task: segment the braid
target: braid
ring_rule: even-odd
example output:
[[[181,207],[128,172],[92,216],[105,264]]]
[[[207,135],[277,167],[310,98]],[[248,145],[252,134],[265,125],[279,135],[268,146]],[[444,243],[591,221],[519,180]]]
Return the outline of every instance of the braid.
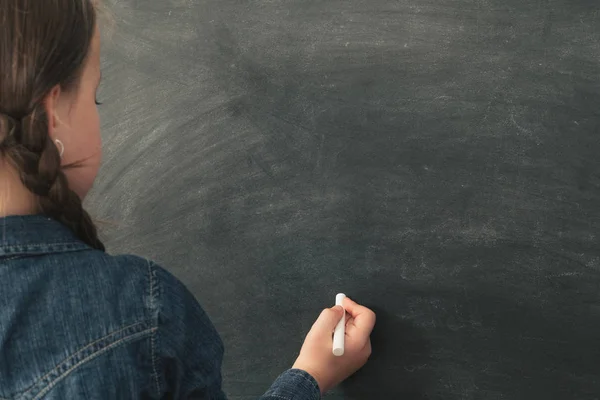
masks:
[[[105,247],[98,237],[97,230],[90,216],[83,208],[81,200],[77,194],[69,188],[68,181],[61,167],[61,159],[57,149],[48,136],[48,121],[46,113],[43,107],[38,105],[32,111],[19,121],[10,117],[4,116],[3,131],[8,133],[0,145],[0,150],[13,164],[20,174],[20,178],[25,187],[37,196],[40,211],[44,214],[59,221],[69,228],[83,241],[94,248],[104,251]]]

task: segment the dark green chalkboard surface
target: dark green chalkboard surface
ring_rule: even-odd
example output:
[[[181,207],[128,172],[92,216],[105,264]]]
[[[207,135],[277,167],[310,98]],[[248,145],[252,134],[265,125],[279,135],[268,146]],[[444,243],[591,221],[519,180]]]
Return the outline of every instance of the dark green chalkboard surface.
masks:
[[[591,400],[600,398],[600,1],[585,0],[108,0],[114,23],[104,38],[102,108],[105,147],[104,166],[87,204],[94,215],[108,221],[103,230],[110,251],[134,253],[155,259],[187,284],[212,317],[227,346],[224,373],[225,389],[232,400],[254,400],[292,363],[306,333],[321,308],[333,304],[336,292],[344,292],[378,313],[373,359],[361,373],[329,395],[328,399],[464,399]]]

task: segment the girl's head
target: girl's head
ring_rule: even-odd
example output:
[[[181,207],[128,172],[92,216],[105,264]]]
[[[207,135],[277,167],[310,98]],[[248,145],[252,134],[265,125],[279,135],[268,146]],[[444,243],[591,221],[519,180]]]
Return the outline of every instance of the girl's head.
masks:
[[[96,107],[96,93],[100,79],[100,41],[96,18],[96,5],[94,0],[0,0],[0,172],[1,208],[18,201],[17,209],[28,203],[26,213],[43,213],[60,221],[71,228],[81,239],[96,248],[103,248],[90,217],[82,208],[81,201],[92,185],[99,168],[101,153],[98,113]]]

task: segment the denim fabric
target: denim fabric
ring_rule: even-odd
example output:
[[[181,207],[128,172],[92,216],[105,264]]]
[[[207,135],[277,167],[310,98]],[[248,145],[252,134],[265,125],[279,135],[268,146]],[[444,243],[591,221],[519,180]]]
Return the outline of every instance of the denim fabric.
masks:
[[[151,262],[134,256],[114,256],[89,248],[60,223],[40,215],[1,218],[0,269],[0,399],[226,399],[221,387],[221,367],[223,344],[205,312],[185,286],[167,271]],[[318,386],[311,376],[302,371],[290,370],[283,373],[261,399],[296,400],[315,400],[320,398]]]

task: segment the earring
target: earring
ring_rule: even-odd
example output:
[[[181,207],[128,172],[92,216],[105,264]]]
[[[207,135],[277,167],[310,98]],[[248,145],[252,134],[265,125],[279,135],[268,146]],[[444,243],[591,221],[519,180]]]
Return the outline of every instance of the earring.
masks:
[[[62,158],[64,153],[65,148],[64,147],[63,143],[58,139],[56,139],[55,142],[56,145],[59,149],[59,154],[60,158]]]

